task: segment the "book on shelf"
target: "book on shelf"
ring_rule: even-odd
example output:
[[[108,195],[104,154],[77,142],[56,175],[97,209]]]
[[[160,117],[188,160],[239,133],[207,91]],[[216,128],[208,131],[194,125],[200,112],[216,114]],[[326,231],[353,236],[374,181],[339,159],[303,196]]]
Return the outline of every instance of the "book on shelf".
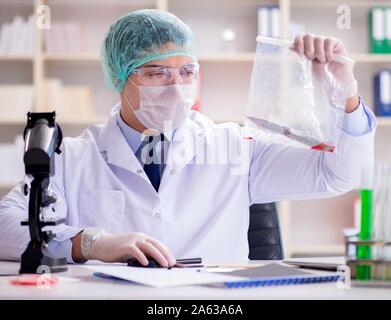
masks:
[[[0,172],[0,185],[9,185],[15,184],[23,178],[24,174],[23,153],[24,145],[24,141],[22,135],[17,135],[12,143],[0,143],[0,157],[1,161]]]
[[[4,120],[11,119],[24,119],[28,111],[32,111],[33,95],[33,85],[0,85],[0,119]]]
[[[46,52],[52,53],[59,52],[81,52],[85,50],[84,33],[84,29],[82,24],[77,22],[71,21],[65,22],[53,22],[50,30],[45,30],[44,35],[44,44]]]
[[[0,54],[34,54],[35,38],[35,32],[36,28],[35,23],[35,19],[33,15],[32,15],[26,19],[20,16],[15,16],[12,22],[4,23],[0,26]]]
[[[49,112],[55,110],[58,116],[59,122],[62,119],[85,119],[90,117],[97,116],[94,108],[93,95],[91,88],[87,86],[68,86],[62,84],[61,80],[53,78],[54,79],[45,79],[41,93],[42,102],[41,100],[42,106],[39,111],[44,112]]]

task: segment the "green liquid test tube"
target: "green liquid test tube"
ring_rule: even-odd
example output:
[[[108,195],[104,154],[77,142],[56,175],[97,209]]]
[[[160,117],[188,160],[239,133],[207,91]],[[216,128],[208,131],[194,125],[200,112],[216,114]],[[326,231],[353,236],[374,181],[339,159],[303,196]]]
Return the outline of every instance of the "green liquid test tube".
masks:
[[[369,189],[361,189],[360,193],[361,201],[361,222],[360,235],[359,233],[360,240],[371,240],[372,234],[372,219],[373,197],[373,190]],[[359,264],[357,268],[357,280],[371,280],[371,266]],[[371,259],[371,247],[364,245],[358,245],[358,259]]]

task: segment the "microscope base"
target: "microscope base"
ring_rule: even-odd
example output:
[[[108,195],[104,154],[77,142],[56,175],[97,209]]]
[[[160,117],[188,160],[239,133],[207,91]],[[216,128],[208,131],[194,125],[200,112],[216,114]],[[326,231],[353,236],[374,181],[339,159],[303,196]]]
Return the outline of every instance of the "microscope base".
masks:
[[[21,263],[19,273],[21,274],[25,274],[27,273],[32,274],[39,273],[37,274],[46,273],[54,273],[67,271],[66,258],[55,258],[44,255],[41,248],[42,244],[43,243],[31,241],[30,242],[27,248],[24,252],[21,257]]]

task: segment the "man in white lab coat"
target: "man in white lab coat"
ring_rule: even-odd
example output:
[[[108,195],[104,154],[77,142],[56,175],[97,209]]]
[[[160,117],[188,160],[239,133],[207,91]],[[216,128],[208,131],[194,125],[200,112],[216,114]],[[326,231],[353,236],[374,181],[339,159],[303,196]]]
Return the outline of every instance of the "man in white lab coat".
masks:
[[[252,131],[233,124],[217,125],[201,114],[190,109],[194,101],[194,83],[198,73],[198,66],[192,45],[191,31],[178,18],[168,13],[155,10],[140,10],[122,17],[111,26],[102,46],[102,61],[107,83],[120,93],[120,103],[115,106],[106,124],[91,126],[79,138],[64,138],[61,155],[56,156],[56,174],[51,180],[51,186],[59,200],[57,214],[66,218],[66,224],[56,227],[56,236],[45,250],[52,256],[66,256],[69,262],[80,262],[90,259],[112,262],[134,258],[146,266],[148,256],[163,266],[173,265],[176,258],[196,256],[216,260],[248,259],[248,246],[249,206],[253,203],[328,197],[338,195],[358,187],[361,169],[372,164],[376,119],[359,97],[352,66],[333,62],[333,54],[348,56],[343,44],[335,39],[306,35],[295,38],[294,51],[312,60],[320,71],[328,64],[332,64],[333,76],[346,86],[346,108],[342,127],[334,129],[341,131],[336,153],[322,152],[267,142]],[[20,221],[26,218],[28,201],[22,192],[20,184],[0,201],[0,259],[19,259],[29,240],[28,228],[20,226]]]

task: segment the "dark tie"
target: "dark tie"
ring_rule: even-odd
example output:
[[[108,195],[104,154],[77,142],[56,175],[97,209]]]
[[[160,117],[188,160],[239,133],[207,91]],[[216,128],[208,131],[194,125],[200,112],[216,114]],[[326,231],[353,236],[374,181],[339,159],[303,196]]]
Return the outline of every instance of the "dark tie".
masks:
[[[156,137],[150,136],[148,139],[148,155],[149,159],[144,166],[144,170],[148,177],[155,190],[158,191],[161,179],[160,167],[163,161],[163,158],[157,154],[155,148],[158,142],[164,141],[163,133],[159,136],[154,136]],[[161,143],[162,152],[163,150],[164,143]]]

